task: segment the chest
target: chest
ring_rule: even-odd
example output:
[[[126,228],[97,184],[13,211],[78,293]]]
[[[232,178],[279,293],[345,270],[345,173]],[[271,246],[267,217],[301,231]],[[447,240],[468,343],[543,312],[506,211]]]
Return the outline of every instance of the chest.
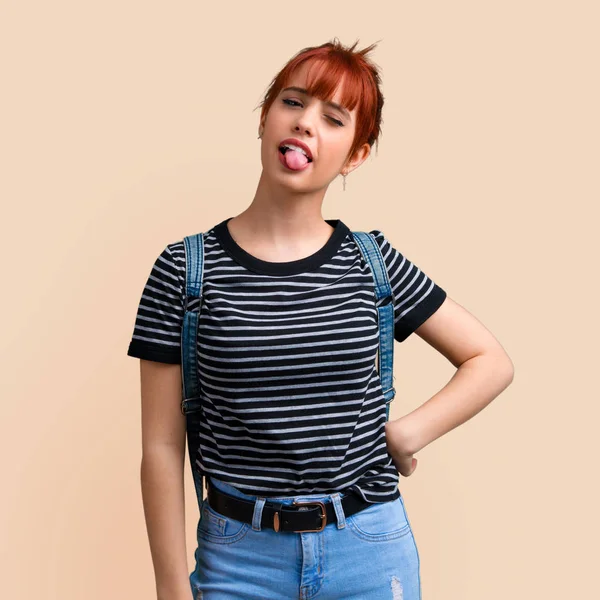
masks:
[[[351,270],[337,274],[313,273],[310,277],[276,278],[220,274],[215,277],[207,276],[203,284],[203,297],[199,315],[198,354],[200,372],[215,377],[221,376],[224,380],[263,386],[269,380],[275,387],[310,381],[316,385],[346,377],[351,380],[367,379],[372,371],[378,347],[378,327],[372,277],[369,272]]]

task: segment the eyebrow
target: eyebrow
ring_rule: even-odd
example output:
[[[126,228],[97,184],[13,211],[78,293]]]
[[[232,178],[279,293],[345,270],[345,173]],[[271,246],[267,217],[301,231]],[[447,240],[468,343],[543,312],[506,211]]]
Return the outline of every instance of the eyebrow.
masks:
[[[345,108],[338,104],[329,100],[324,103],[338,110],[348,118],[348,120],[351,120],[350,114]],[[291,86],[286,88],[282,90],[282,92],[291,91],[295,91],[303,94],[308,95],[307,90],[303,88],[295,86]]]

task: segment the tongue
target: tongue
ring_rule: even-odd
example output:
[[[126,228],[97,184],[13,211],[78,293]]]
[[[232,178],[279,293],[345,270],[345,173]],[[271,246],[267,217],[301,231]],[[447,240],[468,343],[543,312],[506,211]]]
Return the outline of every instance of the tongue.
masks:
[[[288,149],[284,156],[287,166],[291,169],[296,170],[300,170],[304,168],[308,162],[307,157],[302,153],[298,151],[292,149]]]

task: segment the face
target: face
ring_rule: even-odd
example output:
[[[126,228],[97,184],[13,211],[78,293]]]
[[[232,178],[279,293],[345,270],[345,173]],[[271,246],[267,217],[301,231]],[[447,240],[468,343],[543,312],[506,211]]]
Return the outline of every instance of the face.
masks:
[[[261,159],[263,168],[269,175],[283,184],[304,191],[313,191],[327,187],[332,180],[342,173],[348,173],[359,166],[368,157],[370,150],[369,144],[365,144],[350,161],[348,154],[353,143],[356,127],[356,107],[351,111],[346,111],[291,87],[306,89],[306,77],[309,65],[305,63],[294,75],[273,103],[259,131],[262,135]],[[307,145],[312,155],[312,160],[305,169],[296,171],[284,166],[279,146],[285,138],[294,138]],[[340,90],[343,84],[343,79],[331,101],[336,104],[341,104]]]

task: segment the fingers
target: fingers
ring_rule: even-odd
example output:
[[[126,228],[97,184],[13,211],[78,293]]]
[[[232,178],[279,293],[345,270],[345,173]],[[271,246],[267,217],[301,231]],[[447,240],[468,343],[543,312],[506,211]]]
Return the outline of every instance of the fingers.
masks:
[[[402,459],[400,463],[394,462],[399,473],[405,477],[412,475],[416,468],[417,464],[417,459],[411,456],[409,456]]]

